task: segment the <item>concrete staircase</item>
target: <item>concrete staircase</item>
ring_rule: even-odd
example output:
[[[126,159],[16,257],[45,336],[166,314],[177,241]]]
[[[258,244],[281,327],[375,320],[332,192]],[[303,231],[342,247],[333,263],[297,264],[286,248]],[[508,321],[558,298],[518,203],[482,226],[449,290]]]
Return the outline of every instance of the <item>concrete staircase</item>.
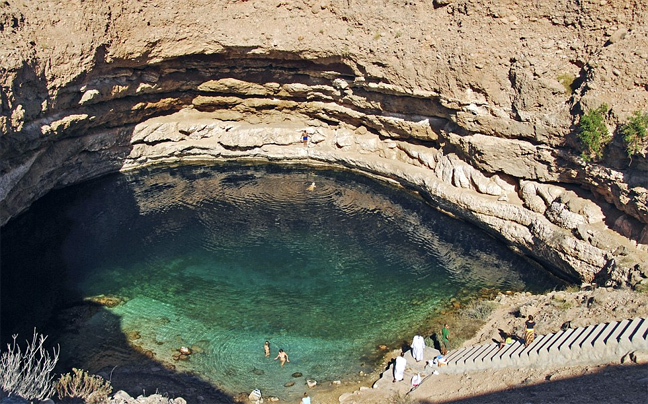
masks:
[[[526,348],[521,340],[500,349],[497,343],[467,347],[450,352],[447,358],[448,367],[442,367],[445,373],[460,373],[468,371],[514,367],[555,366],[594,363],[603,363],[617,360],[624,355],[632,351],[648,349],[648,318],[636,318],[635,319],[599,324],[567,330],[545,335],[536,336],[535,340]]]
[[[523,342],[517,341],[500,349],[498,343],[479,345],[461,348],[447,353],[447,366],[433,367],[426,366],[426,361],[431,360],[439,354],[438,350],[426,346],[423,362],[415,362],[410,353],[406,353],[407,365],[402,383],[410,383],[412,376],[419,372],[424,379],[437,369],[441,373],[462,373],[486,369],[561,366],[583,364],[606,363],[619,360],[622,356],[637,350],[648,350],[648,318],[635,318],[628,320],[599,324],[567,330],[545,335],[537,335],[533,343],[526,347]],[[374,385],[393,383],[393,365],[390,365]]]

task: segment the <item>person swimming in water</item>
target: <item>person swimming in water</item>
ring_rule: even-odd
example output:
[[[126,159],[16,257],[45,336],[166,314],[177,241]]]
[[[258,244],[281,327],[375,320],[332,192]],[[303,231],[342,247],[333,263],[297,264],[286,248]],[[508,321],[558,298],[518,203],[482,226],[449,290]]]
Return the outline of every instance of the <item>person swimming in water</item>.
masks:
[[[269,341],[265,341],[264,346],[264,348],[265,356],[268,357],[270,356],[270,345]]]
[[[282,365],[283,367],[286,362],[290,362],[288,356],[288,355],[283,349],[279,349],[279,351],[277,357],[273,360],[275,360],[279,359],[281,363],[281,367]]]

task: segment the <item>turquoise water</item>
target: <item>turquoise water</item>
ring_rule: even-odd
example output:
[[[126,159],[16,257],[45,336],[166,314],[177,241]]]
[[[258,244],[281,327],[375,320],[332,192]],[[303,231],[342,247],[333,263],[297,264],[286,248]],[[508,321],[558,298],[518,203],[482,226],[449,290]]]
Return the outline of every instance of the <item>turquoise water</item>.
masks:
[[[232,394],[260,388],[264,394],[292,400],[303,393],[304,379],[316,379],[320,384],[372,371],[380,354],[377,345],[394,346],[423,330],[432,313],[458,294],[469,294],[483,288],[542,291],[553,288],[559,283],[472,226],[437,213],[416,196],[350,173],[270,166],[187,167],[153,169],[126,175],[114,175],[55,193],[33,208],[40,230],[46,232],[37,245],[23,243],[21,248],[39,250],[50,248],[44,240],[55,238],[55,252],[48,253],[67,275],[63,281],[67,295],[79,299],[100,295],[118,296],[125,302],[107,310],[118,319],[121,333],[140,336],[131,343],[155,353],[155,360],[174,364],[178,371],[190,371]],[[3,250],[3,272],[14,270],[22,261]],[[174,361],[173,356],[181,345],[194,349],[188,361]],[[289,354],[290,361],[283,369],[274,359],[280,347]],[[271,342],[272,355],[268,358],[263,355],[263,341]],[[293,372],[303,373],[303,379],[293,379]],[[290,380],[297,382],[294,387],[283,387]]]

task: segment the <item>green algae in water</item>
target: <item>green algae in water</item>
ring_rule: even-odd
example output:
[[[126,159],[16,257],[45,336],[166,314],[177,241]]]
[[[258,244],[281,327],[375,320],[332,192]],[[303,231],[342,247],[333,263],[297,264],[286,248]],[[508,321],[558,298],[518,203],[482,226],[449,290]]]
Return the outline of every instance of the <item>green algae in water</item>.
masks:
[[[263,166],[185,167],[146,170],[128,175],[114,175],[56,193],[49,204],[64,207],[57,212],[67,224],[59,235],[68,288],[77,296],[115,295],[126,302],[108,310],[118,318],[122,334],[139,336],[133,343],[143,350],[153,351],[156,360],[175,364],[178,371],[190,371],[232,394],[260,388],[264,394],[292,400],[302,394],[305,380],[332,381],[371,371],[381,343],[395,346],[423,329],[425,320],[454,296],[485,288],[542,291],[555,287],[557,282],[470,225],[439,214],[413,195],[349,173]],[[180,346],[192,347],[193,353],[186,362],[174,360]],[[274,359],[280,347],[289,354],[290,362],[282,368]],[[263,342],[271,341],[271,357],[263,355]],[[296,381],[295,387],[283,387],[290,380]],[[303,378],[293,379],[293,372],[303,373]]]

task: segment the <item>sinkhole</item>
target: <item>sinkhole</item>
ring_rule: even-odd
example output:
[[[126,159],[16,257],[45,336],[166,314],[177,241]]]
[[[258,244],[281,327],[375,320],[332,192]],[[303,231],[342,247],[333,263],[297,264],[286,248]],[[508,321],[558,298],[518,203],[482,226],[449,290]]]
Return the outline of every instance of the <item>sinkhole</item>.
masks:
[[[105,372],[133,361],[130,350],[177,373],[194,376],[230,395],[259,388],[264,395],[289,400],[303,395],[305,380],[314,379],[321,385],[375,371],[385,353],[418,333],[430,334],[430,328],[452,301],[467,302],[485,289],[542,292],[562,286],[560,281],[473,226],[440,213],[415,194],[374,179],[346,171],[297,166],[246,164],[160,166],[112,175],[53,192],[38,200],[28,211],[6,225],[2,232],[2,336],[4,344],[15,331],[27,337],[36,326],[61,344],[61,367],[81,367],[92,372]],[[275,358],[280,348],[288,353],[290,362],[282,367]],[[270,341],[271,355],[264,356],[263,342]],[[193,351],[189,356],[179,356],[181,346]]]

